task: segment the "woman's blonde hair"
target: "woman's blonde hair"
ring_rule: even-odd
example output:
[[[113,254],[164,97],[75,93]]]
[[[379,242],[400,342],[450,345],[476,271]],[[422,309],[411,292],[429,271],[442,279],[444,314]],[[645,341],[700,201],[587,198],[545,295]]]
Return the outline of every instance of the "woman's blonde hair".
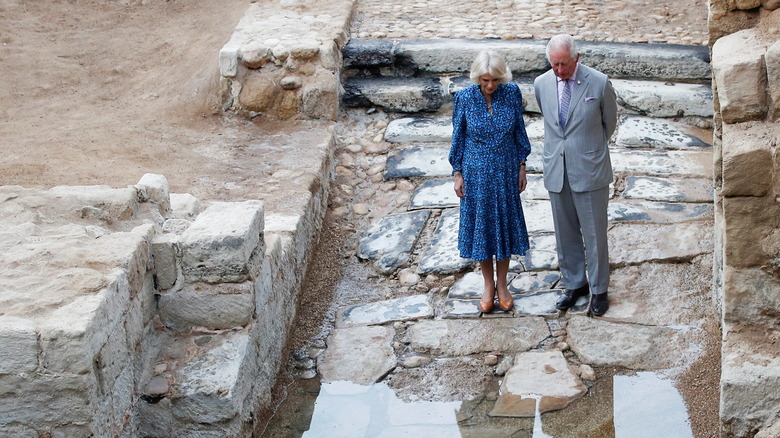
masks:
[[[500,83],[508,83],[512,78],[512,73],[507,67],[504,57],[493,50],[482,50],[477,56],[471,66],[470,78],[474,83],[478,83],[481,76],[488,74],[500,80]]]

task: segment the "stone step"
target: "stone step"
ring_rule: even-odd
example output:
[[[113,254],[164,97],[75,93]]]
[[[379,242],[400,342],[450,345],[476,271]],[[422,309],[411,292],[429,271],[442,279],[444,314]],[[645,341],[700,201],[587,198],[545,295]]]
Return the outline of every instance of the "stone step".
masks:
[[[207,431],[220,432],[220,436],[233,437],[248,433],[246,429],[251,414],[251,403],[245,403],[251,392],[258,369],[257,349],[247,328],[220,332],[206,331],[170,336],[165,339],[143,389],[139,406],[142,435],[152,437],[187,435],[186,431]]]
[[[653,149],[653,150],[612,147],[610,153],[614,172],[618,175],[708,178],[712,178],[712,153],[710,148],[703,150],[673,150]],[[417,145],[391,151],[387,158],[384,179],[403,178],[438,178],[451,176],[452,168],[448,160],[450,147],[439,145]],[[532,143],[532,153],[528,158],[528,173],[537,173],[542,171],[541,156],[542,144]]]
[[[406,78],[384,77],[369,78],[359,77],[348,78],[344,83],[343,104],[348,107],[359,107],[378,106],[389,112],[434,112],[451,104],[455,92],[472,84],[467,76],[432,78],[422,77]],[[612,82],[618,99],[619,111],[623,113],[645,115],[655,117],[681,117],[686,116],[713,117],[713,97],[710,85],[654,81],[623,80],[613,79]],[[512,81],[520,87],[525,111],[531,113],[539,113],[539,108],[536,102],[532,80],[528,78],[517,78]]]
[[[344,68],[358,73],[369,74],[379,73],[394,76],[416,76],[467,73],[477,53],[483,50],[494,50],[504,55],[515,76],[532,76],[549,69],[545,54],[546,40],[481,40],[459,39],[405,39],[392,41],[382,40],[351,39],[342,51]],[[582,62],[615,78],[650,79],[664,81],[707,81],[711,78],[709,49],[705,46],[692,46],[665,44],[586,42],[579,43]]]
[[[633,148],[681,149],[700,149],[710,147],[712,132],[686,124],[665,119],[661,119],[639,116],[622,116],[619,122],[619,127],[613,139],[616,145],[620,147]]]

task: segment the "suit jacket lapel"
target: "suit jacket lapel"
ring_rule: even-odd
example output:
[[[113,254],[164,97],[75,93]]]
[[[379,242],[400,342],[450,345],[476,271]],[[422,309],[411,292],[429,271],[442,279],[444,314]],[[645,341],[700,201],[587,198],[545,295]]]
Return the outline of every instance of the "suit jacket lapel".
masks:
[[[570,118],[576,108],[583,99],[587,85],[589,77],[589,73],[585,67],[581,63],[578,69],[577,86],[574,87],[568,113],[567,120]]]

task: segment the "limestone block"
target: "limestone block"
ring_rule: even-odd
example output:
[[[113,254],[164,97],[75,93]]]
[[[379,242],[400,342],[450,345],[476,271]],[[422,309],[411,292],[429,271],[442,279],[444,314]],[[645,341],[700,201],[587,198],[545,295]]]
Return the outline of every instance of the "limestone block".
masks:
[[[320,65],[324,68],[331,71],[337,71],[341,66],[342,55],[337,44],[333,41],[325,41],[319,46]]]
[[[330,333],[327,339],[328,348],[318,359],[317,368],[322,377],[323,383],[345,380],[362,385],[369,385],[375,383],[396,366],[396,359],[394,351],[391,345],[394,331],[391,327],[377,326],[364,326],[366,327],[336,328]]]
[[[216,423],[232,419],[240,414],[254,381],[253,377],[258,365],[257,352],[246,331],[226,332],[205,337],[197,336],[197,344],[192,337],[181,338],[180,345],[192,345],[191,354],[176,371],[173,381],[177,382],[171,387],[172,412],[175,419],[180,421],[205,424]]]
[[[769,97],[775,116],[780,116],[780,40],[778,40],[768,48],[765,56],[767,72]],[[777,4],[776,8],[780,8],[780,0],[777,0]]]
[[[89,424],[82,425],[74,424],[69,424],[67,425],[58,426],[51,429],[51,438],[90,438],[94,436]]]
[[[549,330],[543,318],[539,317],[514,318],[498,319],[490,324],[478,321],[454,320],[429,320],[421,321],[409,328],[411,344],[416,351],[430,351],[434,354],[449,356],[461,356],[489,351],[510,352],[526,351],[535,347],[549,336]]]
[[[762,135],[758,135],[752,124],[740,124],[734,125],[724,124],[722,131],[722,173],[723,177],[722,196],[765,196],[772,185],[773,175],[773,147]]]
[[[160,400],[148,399],[141,397],[137,404],[139,423],[139,431],[142,436],[152,438],[166,438],[171,436],[172,432],[173,416],[170,398],[164,398]]]
[[[341,87],[339,79],[332,71],[321,68],[317,68],[316,73],[305,84],[302,89],[302,111],[305,116],[314,119],[335,120],[338,113],[340,89]]]
[[[779,8],[780,8],[780,0],[762,0],[761,5],[764,9],[771,10],[775,10]]]
[[[170,196],[171,209],[173,210],[173,214],[175,218],[188,219],[194,218],[198,214],[200,207],[199,200],[191,194],[181,194],[171,193]]]
[[[156,235],[152,243],[152,256],[154,263],[154,272],[157,288],[164,290],[170,289],[176,282],[178,274],[178,239],[170,235]]]
[[[777,322],[776,314],[780,313],[780,281],[760,268],[736,268],[724,265],[723,314],[724,321],[730,323],[748,322],[759,325],[764,324],[771,326]]]
[[[215,202],[208,207],[181,236],[182,268],[184,275],[190,279],[214,283],[219,282],[241,282],[256,276],[259,260],[264,252],[264,243],[262,239],[263,227],[263,203],[259,201],[231,202]]]
[[[38,367],[38,360],[39,352],[37,336],[34,322],[30,320],[11,316],[0,316],[0,350],[0,374],[7,374],[29,372],[34,372]]]
[[[699,356],[693,352],[703,349],[704,334],[698,331],[680,327],[676,328],[615,323],[603,319],[589,318],[585,316],[572,316],[567,327],[567,341],[580,360],[591,365],[606,366],[621,366],[636,370],[656,370],[691,365]]]
[[[713,46],[712,67],[714,72],[722,118],[725,123],[736,123],[751,120],[762,119],[767,113],[767,75],[764,56],[767,48],[755,39],[753,31],[745,30],[718,39]]]
[[[87,374],[94,371],[93,364],[102,348],[109,340],[110,334],[124,322],[124,316],[129,306],[130,292],[126,274],[118,272],[106,288],[95,294],[80,296],[69,303],[56,309],[44,320],[39,323],[42,353],[41,364],[48,372],[57,373]]]
[[[634,264],[651,261],[678,261],[685,258],[691,258],[712,252],[713,242],[713,235],[712,222],[699,222],[668,224],[624,224],[612,226],[608,232],[610,264]]]
[[[780,224],[780,208],[773,199],[766,197],[731,197],[723,199],[724,225],[724,247],[729,249],[724,253],[724,265],[735,267],[758,267],[766,264],[777,255],[765,252],[763,242]]]
[[[586,393],[588,389],[569,367],[566,359],[561,351],[536,351],[517,354],[515,358],[514,365],[507,373],[502,382],[499,398],[489,415],[494,416],[519,417],[534,417],[537,413],[536,407],[538,398],[538,413],[542,413],[562,409]]]
[[[301,104],[302,100],[301,95],[297,90],[287,90],[283,92],[277,108],[277,116],[281,119],[285,120],[293,118],[299,115],[301,110]]]
[[[214,285],[187,285],[184,289],[162,294],[159,299],[159,315],[164,325],[174,331],[181,332],[190,330],[194,326],[199,326],[211,329],[226,329],[243,326],[249,323],[253,315],[255,307],[253,289],[253,283],[248,282],[239,284],[229,283]]]
[[[87,423],[92,421],[91,394],[95,394],[94,376],[67,374],[63,375],[45,374],[9,374],[0,376],[0,418],[3,424],[13,423],[34,425],[41,428],[51,425],[74,423]]]
[[[237,73],[240,44],[236,38],[232,38],[225,46],[223,46],[219,53],[219,63],[221,76],[231,78],[235,77]]]
[[[248,47],[244,45],[240,52],[241,61],[247,68],[254,69],[260,68],[272,59],[272,53],[270,49],[262,45],[254,44]]]
[[[722,345],[721,398],[720,415],[722,436],[737,437],[753,437],[756,431],[776,417],[777,408],[780,404],[780,333],[761,325],[751,326],[732,326],[725,335]]]
[[[264,112],[270,110],[273,106],[277,96],[281,90],[270,75],[256,73],[254,74],[248,74],[244,79],[239,96],[239,103],[242,108],[249,111]]]
[[[107,186],[57,186],[49,190],[50,194],[67,202],[77,204],[76,209],[81,218],[94,219],[109,223],[131,219],[138,209],[138,199],[136,190],[132,188],[118,189]]]
[[[160,213],[164,217],[170,217],[172,213],[171,207],[168,181],[164,175],[147,173],[143,175],[135,187],[142,194],[141,199],[150,201],[157,205]]]

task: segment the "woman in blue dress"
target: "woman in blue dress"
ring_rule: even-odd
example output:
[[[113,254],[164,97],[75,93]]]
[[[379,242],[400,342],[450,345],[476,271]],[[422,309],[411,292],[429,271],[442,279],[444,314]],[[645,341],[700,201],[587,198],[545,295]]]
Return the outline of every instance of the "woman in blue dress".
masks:
[[[527,184],[525,162],[530,152],[530,145],[524,124],[521,93],[517,85],[509,82],[512,76],[502,56],[492,51],[481,51],[472,65],[470,76],[474,84],[457,92],[454,97],[452,146],[449,157],[455,179],[454,189],[460,200],[458,247],[461,257],[479,261],[485,287],[478,307],[484,313],[491,312],[497,296],[499,308],[508,311],[513,309],[513,300],[507,284],[508,267],[512,254],[524,255],[530,246],[519,193],[525,190]],[[495,257],[495,270],[492,262]]]

